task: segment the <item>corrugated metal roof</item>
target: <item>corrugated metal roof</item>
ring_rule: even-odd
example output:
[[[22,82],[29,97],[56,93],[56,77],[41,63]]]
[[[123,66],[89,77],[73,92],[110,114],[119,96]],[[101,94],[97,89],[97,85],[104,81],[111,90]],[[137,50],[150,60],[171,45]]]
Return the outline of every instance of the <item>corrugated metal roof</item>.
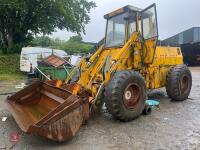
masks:
[[[179,45],[183,44],[192,43],[200,42],[200,27],[194,27],[192,28],[191,28],[175,35],[162,41],[163,44],[166,45]]]
[[[67,63],[65,60],[55,55],[52,55],[43,60],[44,62],[49,64],[53,66],[53,67],[57,67],[56,68],[61,66]]]

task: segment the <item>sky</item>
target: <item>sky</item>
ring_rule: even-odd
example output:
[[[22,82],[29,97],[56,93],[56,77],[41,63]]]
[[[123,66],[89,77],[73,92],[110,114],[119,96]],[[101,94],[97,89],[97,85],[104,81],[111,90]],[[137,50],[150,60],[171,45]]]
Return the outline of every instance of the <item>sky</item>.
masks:
[[[86,34],[82,36],[84,41],[89,42],[97,42],[103,38],[105,34],[105,31],[106,21],[103,17],[104,15],[117,9],[123,7],[127,5],[132,5],[143,9],[154,3],[156,3],[157,8],[158,22],[159,39],[163,40],[174,35],[192,27],[200,27],[200,0],[92,0],[97,3],[97,7],[91,11],[90,15],[91,19],[90,23],[86,25]],[[52,34],[53,39],[54,38],[59,38],[63,40],[68,40],[70,36],[76,35],[75,34],[65,31],[57,31]]]

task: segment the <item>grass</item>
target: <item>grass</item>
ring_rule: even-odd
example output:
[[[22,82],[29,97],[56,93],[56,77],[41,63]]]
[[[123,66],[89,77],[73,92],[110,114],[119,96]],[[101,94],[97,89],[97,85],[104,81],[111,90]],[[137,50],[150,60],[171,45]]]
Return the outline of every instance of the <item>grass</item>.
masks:
[[[11,74],[0,74],[0,81],[3,80],[11,80],[9,81],[17,80],[21,80],[25,78],[25,76],[19,73],[13,73]]]
[[[20,61],[20,55],[14,54],[12,55],[0,55],[0,80],[19,80],[24,78],[25,76],[21,73],[20,72],[19,67],[20,63],[19,59]]]

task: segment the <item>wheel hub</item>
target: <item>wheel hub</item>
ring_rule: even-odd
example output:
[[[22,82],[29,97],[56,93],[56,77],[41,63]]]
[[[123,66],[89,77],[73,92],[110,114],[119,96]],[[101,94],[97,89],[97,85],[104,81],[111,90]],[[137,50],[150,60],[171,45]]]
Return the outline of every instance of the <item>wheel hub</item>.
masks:
[[[125,98],[126,100],[130,100],[132,96],[132,95],[131,91],[126,91],[125,94]]]
[[[125,107],[127,107],[129,109],[134,109],[137,105],[140,99],[141,94],[140,90],[141,91],[139,86],[136,84],[129,84],[125,90],[124,92],[124,96],[123,100]]]
[[[188,76],[183,76],[181,80],[181,92],[183,93],[187,92],[187,91],[189,87],[189,80]]]

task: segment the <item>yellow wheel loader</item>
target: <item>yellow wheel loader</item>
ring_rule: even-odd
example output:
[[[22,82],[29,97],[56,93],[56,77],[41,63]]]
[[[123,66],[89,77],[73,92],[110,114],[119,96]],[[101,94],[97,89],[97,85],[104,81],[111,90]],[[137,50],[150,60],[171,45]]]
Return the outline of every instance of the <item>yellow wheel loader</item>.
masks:
[[[7,98],[6,103],[8,109],[12,114],[19,126],[24,132],[42,136],[57,141],[64,141],[73,137],[78,131],[81,125],[87,122],[91,113],[96,109],[101,108],[102,103],[105,103],[108,111],[115,118],[121,121],[130,121],[140,116],[145,107],[145,102],[147,95],[145,91],[165,87],[168,95],[172,100],[181,101],[186,100],[189,96],[192,84],[192,76],[187,66],[183,64],[183,59],[180,47],[166,47],[158,46],[158,34],[156,8],[155,3],[144,10],[131,6],[126,6],[104,16],[107,22],[104,44],[90,57],[88,61],[84,57],[80,62],[71,72],[66,81],[49,81],[45,83],[41,82],[36,82],[12,96]]]

